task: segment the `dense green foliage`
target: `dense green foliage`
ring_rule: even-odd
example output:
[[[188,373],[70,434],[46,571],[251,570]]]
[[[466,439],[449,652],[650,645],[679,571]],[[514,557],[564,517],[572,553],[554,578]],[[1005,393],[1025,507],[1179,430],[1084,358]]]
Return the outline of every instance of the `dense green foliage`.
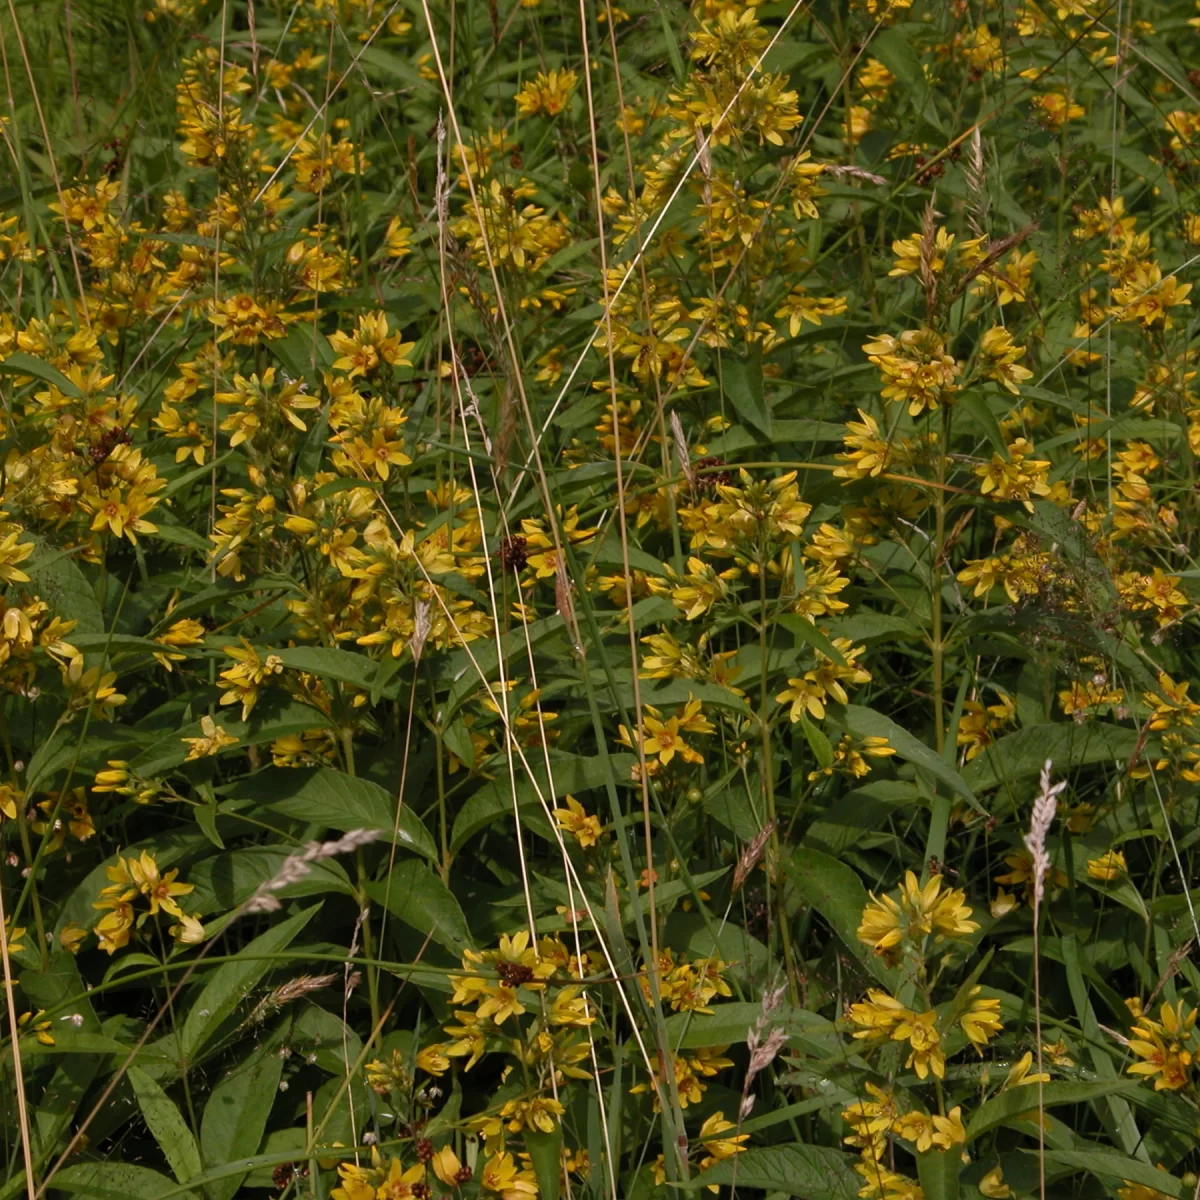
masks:
[[[1200,254],[1200,11],[1179,0],[796,0],[580,0],[7,0],[2,27],[4,181],[0,182],[0,731],[4,999],[0,1198],[53,1193],[152,1200],[313,1195],[345,1200],[660,1198],[701,1189],[813,1200],[1193,1196],[1200,1103],[1195,862],[1200,790],[1197,618],[1200,416],[1191,282]]]

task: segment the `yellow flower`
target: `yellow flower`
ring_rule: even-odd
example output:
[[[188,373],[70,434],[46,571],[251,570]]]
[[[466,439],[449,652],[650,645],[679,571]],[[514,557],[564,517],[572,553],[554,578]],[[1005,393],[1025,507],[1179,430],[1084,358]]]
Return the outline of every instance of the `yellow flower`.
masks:
[[[934,1142],[934,1127],[933,1120],[928,1114],[913,1110],[895,1120],[892,1129],[896,1136],[912,1143],[917,1153],[925,1153],[932,1149]]]
[[[411,360],[407,357],[416,343],[402,343],[399,334],[390,334],[387,316],[382,311],[359,315],[354,334],[350,335],[338,331],[329,336],[330,346],[339,356],[333,364],[335,369],[347,371],[349,378],[374,373],[383,362],[393,366],[412,366]]]
[[[575,72],[570,70],[561,71],[553,70],[548,73],[539,72],[534,81],[526,83],[516,96],[517,110],[520,116],[526,117],[544,113],[549,116],[557,115],[564,109],[577,83],[578,78]]]
[[[184,619],[175,622],[162,634],[154,639],[162,645],[173,648],[203,645],[207,633],[201,622],[191,619]],[[186,656],[178,653],[165,652],[154,654],[155,659],[170,672],[173,662],[183,661]]]
[[[446,1051],[446,1047],[439,1043],[435,1043],[422,1049],[416,1056],[416,1065],[422,1070],[431,1075],[442,1076],[449,1068],[449,1059]]]
[[[511,1017],[523,1015],[527,1010],[519,1000],[517,988],[502,983],[495,985],[488,985],[485,998],[478,1006],[476,1013],[479,1020],[491,1019],[498,1027]]]
[[[1186,1009],[1183,1000],[1174,1005],[1165,1002],[1160,1009],[1160,1021],[1155,1021],[1147,1015],[1141,1015],[1133,1027],[1128,1049],[1141,1060],[1128,1067],[1128,1073],[1154,1079],[1155,1090],[1179,1090],[1190,1084],[1190,1071],[1194,1056],[1192,1045],[1197,1009]]]
[[[414,1185],[422,1186],[425,1178],[425,1167],[419,1163],[405,1170],[401,1160],[392,1157],[387,1172],[375,1191],[376,1200],[405,1200],[416,1195],[427,1195],[427,1189],[414,1191]]]
[[[981,338],[979,348],[983,358],[982,367],[986,375],[1000,383],[1011,393],[1019,394],[1019,384],[1032,377],[1032,371],[1018,364],[1018,359],[1025,353],[1025,347],[1014,345],[1011,333],[1000,325],[986,331]]]
[[[190,746],[186,761],[190,761],[218,753],[226,747],[238,743],[240,739],[227,733],[225,729],[217,724],[211,716],[205,714],[201,719],[201,736],[192,738],[186,737],[181,739]]]
[[[976,467],[975,474],[983,481],[980,487],[981,494],[1000,500],[1019,500],[1029,511],[1033,511],[1032,497],[1049,496],[1050,487],[1047,481],[1051,463],[1047,460],[1035,460],[1029,457],[1034,449],[1026,438],[1018,438],[1007,447],[1007,459],[995,452],[990,462]]]
[[[1003,1026],[999,1018],[1000,1004],[999,999],[975,998],[981,989],[978,985],[971,990],[971,998],[967,1007],[959,1019],[963,1031],[978,1053],[982,1055],[982,1046],[986,1045],[992,1036],[1002,1031]]]
[[[916,274],[921,268],[923,254],[924,238],[922,234],[915,234],[905,239],[893,241],[891,250],[896,257],[895,267],[889,272],[890,276],[906,276]],[[955,244],[955,236],[943,228],[938,228],[932,240],[928,256],[929,260],[929,268],[935,275],[944,272],[947,256]]]
[[[839,704],[847,704],[849,696],[843,684],[848,683],[856,686],[870,681],[872,675],[858,664],[857,659],[864,651],[864,647],[854,647],[850,639],[838,638],[832,642],[843,657],[844,663],[840,665],[818,651],[818,666],[801,677],[788,678],[788,688],[776,695],[777,702],[791,704],[790,719],[794,724],[806,713],[818,719],[824,719],[826,699],[830,699]],[[889,750],[878,746],[878,754],[886,755]]]
[[[906,938],[918,945],[931,933],[941,937],[961,937],[977,931],[980,926],[969,919],[972,911],[965,903],[965,893],[958,889],[943,889],[942,875],[935,875],[922,887],[913,871],[907,871],[897,900],[888,895],[878,898],[872,893],[869,903],[865,906],[857,936],[878,954],[887,955]]]
[[[84,500],[82,504],[94,511],[94,518],[90,527],[93,532],[108,530],[117,538],[127,538],[132,544],[137,544],[137,533],[156,533],[159,527],[144,519],[144,514],[152,509],[157,502],[143,488],[136,486],[125,492],[119,487],[112,487],[104,494],[97,494]]]
[[[862,422],[846,422],[847,432],[843,439],[848,452],[836,455],[848,465],[834,468],[833,475],[849,480],[880,476],[891,464],[896,451],[893,442],[882,435],[877,421],[861,409],[857,409]]]
[[[804,287],[796,285],[784,300],[780,308],[773,313],[776,318],[787,317],[789,337],[797,337],[805,321],[815,325],[822,325],[822,317],[842,315],[846,310],[848,302],[842,297],[831,296],[821,298],[810,296]]]
[[[994,733],[1012,721],[1016,715],[1015,703],[1009,696],[1001,695],[999,703],[985,707],[980,701],[966,700],[956,735],[956,744],[967,747],[966,758],[969,762],[994,742]]]
[[[1077,103],[1072,101],[1062,92],[1050,92],[1034,97],[1032,102],[1037,110],[1043,123],[1052,128],[1058,128],[1070,120],[1085,116],[1085,109]]]
[[[1112,882],[1127,874],[1127,866],[1123,853],[1115,850],[1110,850],[1097,858],[1088,860],[1087,867],[1087,873],[1090,878],[1103,882]]]
[[[849,1020],[861,1028],[852,1035],[858,1040],[878,1041],[891,1037],[895,1029],[913,1015],[902,1003],[881,989],[868,989],[866,1000],[852,1004],[847,1011]]]
[[[1005,1090],[1010,1088],[1048,1082],[1050,1078],[1049,1074],[1036,1072],[1030,1073],[1033,1063],[1033,1052],[1027,1051],[1010,1069],[1001,1090]]]
[[[874,1150],[878,1158],[886,1144],[886,1135],[894,1131],[899,1115],[896,1098],[893,1094],[878,1087],[869,1081],[865,1081],[864,1085],[872,1100],[859,1099],[843,1111],[842,1118],[854,1131],[851,1136],[844,1139],[845,1143],[868,1152]]]
[[[709,734],[716,730],[703,714],[701,700],[690,699],[675,715],[664,721],[659,710],[646,704],[642,728],[636,736],[636,741],[625,726],[619,726],[619,739],[621,744],[632,747],[640,744],[647,759],[657,755],[658,763],[646,764],[656,770],[669,765],[677,754],[683,762],[703,763],[703,755],[686,741],[684,734]]]
[[[72,954],[78,954],[82,944],[88,935],[88,930],[72,920],[59,932],[59,945]]]
[[[1146,1185],[1125,1180],[1124,1187],[1116,1189],[1116,1194],[1119,1200],[1170,1200],[1171,1194],[1159,1190]],[[1165,1170],[1160,1163],[1159,1168]],[[1186,1174],[1183,1179],[1187,1180]]]
[[[500,1117],[506,1121],[508,1132],[517,1133],[526,1128],[551,1134],[558,1126],[558,1120],[566,1110],[560,1102],[550,1097],[537,1096],[530,1099],[513,1099],[505,1102],[500,1111]]]
[[[92,906],[111,909],[95,924],[93,931],[99,940],[99,948],[111,955],[128,944],[133,926],[134,915],[132,906],[126,898],[114,898],[108,903],[95,902]]]
[[[907,403],[910,415],[917,416],[926,410],[933,411],[952,400],[958,389],[957,378],[961,371],[960,364],[946,352],[943,339],[930,328],[902,332],[899,338],[884,334],[863,346],[869,360],[879,368],[884,382],[882,393],[884,399]]]
[[[480,1179],[482,1187],[487,1191],[496,1193],[504,1200],[529,1200],[538,1194],[536,1177],[531,1169],[519,1170],[512,1154],[508,1152],[502,1152],[489,1158],[485,1164]]]
[[[183,945],[192,945],[201,943],[206,939],[207,934],[202,923],[198,918],[185,914],[180,914],[178,922],[169,927],[168,933]]]
[[[746,1149],[744,1143],[749,1140],[749,1133],[739,1133],[727,1137],[727,1132],[736,1128],[735,1123],[725,1120],[722,1110],[710,1115],[704,1122],[699,1133],[698,1138],[707,1153],[700,1161],[700,1169],[704,1170],[719,1162],[730,1158]],[[714,1192],[720,1191],[716,1185],[709,1185],[708,1190]]]
[[[449,1144],[435,1151],[429,1165],[437,1179],[447,1187],[454,1188],[464,1181],[462,1177],[463,1165]]]
[[[5,935],[7,947],[10,953],[20,953],[24,948],[23,940],[26,933],[26,928],[13,925],[11,916],[5,919]]]
[[[567,808],[555,807],[554,816],[563,832],[568,833],[575,837],[581,847],[588,848],[596,844],[602,832],[602,827],[598,817],[588,814],[580,802],[570,795],[564,797]]]
[[[39,1020],[44,1014],[44,1010],[39,1010],[36,1014],[28,1011],[18,1016],[18,1024],[23,1032],[32,1032],[38,1042],[44,1045],[55,1045],[55,1040],[51,1032],[52,1024],[50,1020]]]
[[[945,1054],[941,1047],[941,1037],[936,1025],[937,1015],[933,1009],[919,1014],[908,1014],[908,1018],[897,1025],[892,1035],[893,1040],[908,1040],[910,1047],[910,1053],[905,1065],[914,1069],[918,1077],[923,1080],[931,1073],[937,1080],[945,1077]]]
[[[21,530],[5,534],[0,540],[0,580],[9,583],[20,583],[29,582],[29,575],[17,568],[16,564],[22,562],[31,555],[35,547],[35,542],[18,542]]]
[[[935,1115],[931,1118],[934,1126],[934,1132],[932,1136],[932,1142],[942,1150],[950,1150],[956,1145],[961,1145],[965,1143],[967,1134],[966,1129],[962,1121],[962,1111],[960,1106],[956,1106],[945,1116]]]
[[[234,661],[234,665],[220,673],[220,678],[225,682],[227,689],[220,698],[220,704],[242,703],[242,721],[246,720],[256,704],[261,686],[273,676],[281,674],[284,668],[281,660],[276,655],[269,655],[263,660],[258,653],[243,637],[241,647],[225,646],[222,651]]]
[[[1023,895],[1027,900],[1031,893],[1033,878],[1032,861],[1027,849],[1022,848],[1003,855],[1003,861],[1010,868],[1007,873],[993,877],[997,884],[1023,885]],[[1055,890],[1065,887],[1070,880],[1062,868],[1052,867],[1046,881],[1048,887]]]
[[[1009,1200],[1014,1194],[1010,1186],[1004,1182],[1002,1168],[998,1165],[986,1174],[977,1185],[980,1192],[990,1200]]]
[[[339,1163],[337,1169],[341,1184],[331,1190],[332,1200],[375,1200],[376,1189],[370,1178],[368,1169],[349,1162]]]
[[[155,915],[161,910],[181,919],[183,914],[175,900],[176,896],[188,894],[194,890],[193,884],[175,882],[179,869],[173,869],[161,876],[155,858],[147,851],[143,851],[139,858],[125,860],[131,882],[150,902],[150,915]]]

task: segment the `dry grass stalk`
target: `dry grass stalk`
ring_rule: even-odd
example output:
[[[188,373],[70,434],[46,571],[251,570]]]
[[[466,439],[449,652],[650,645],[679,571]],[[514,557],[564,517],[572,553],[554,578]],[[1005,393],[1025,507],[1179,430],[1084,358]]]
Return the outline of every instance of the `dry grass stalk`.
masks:
[[[1040,791],[1034,802],[1029,834],[1023,839],[1030,854],[1036,905],[1043,900],[1045,875],[1051,868],[1050,858],[1046,848],[1046,840],[1057,809],[1057,798],[1067,786],[1065,780],[1051,786],[1050,782],[1052,763],[1048,759],[1043,766],[1040,778]]]
[[[977,125],[972,132],[967,160],[964,170],[968,193],[967,210],[967,221],[976,237],[985,237],[988,224],[988,210],[986,164],[982,143],[981,129]]]
[[[1044,1144],[1045,1135],[1043,1049],[1041,1011],[1040,966],[1040,912],[1046,874],[1051,868],[1050,856],[1046,849],[1046,840],[1056,812],[1058,797],[1066,787],[1066,781],[1051,785],[1052,761],[1047,759],[1041,772],[1039,793],[1035,799],[1029,832],[1025,839],[1026,848],[1030,854],[1034,896],[1033,912],[1035,1029],[1037,1051],[1039,1166],[1039,1192],[1041,1200],[1045,1200],[1046,1190]]]
[[[877,186],[886,186],[887,181],[884,177],[877,174],[855,166],[840,164],[823,164],[823,173],[837,179],[848,178],[870,183]]]
[[[919,251],[919,276],[925,296],[926,311],[932,313],[936,307],[938,286],[935,265],[937,254],[937,218],[941,216],[935,208],[936,195],[932,195],[927,203],[922,215],[922,228]]]
[[[336,974],[314,976],[310,975],[299,976],[280,985],[267,994],[256,1006],[249,1019],[250,1023],[260,1023],[286,1005],[311,993],[326,988],[338,978]]]
[[[669,421],[672,435],[681,471],[688,483],[690,489],[694,494],[696,487],[696,473],[690,459],[690,453],[686,437],[678,413],[672,410]]]
[[[775,828],[775,823],[772,819],[744,848],[736,865],[732,883],[732,891],[737,894],[759,861]]]
[[[991,242],[988,247],[983,258],[962,277],[950,298],[951,302],[961,296],[969,285],[980,275],[988,271],[997,261],[1011,250],[1020,245],[1040,227],[1040,223],[1035,222],[1014,233]]]
[[[341,854],[350,852],[377,840],[381,831],[373,829],[359,829],[347,832],[342,838],[327,842],[310,842],[301,853],[288,856],[275,876],[260,886],[246,902],[243,908],[243,913],[265,913],[279,911],[282,905],[274,894],[299,881],[311,874],[312,864]]]

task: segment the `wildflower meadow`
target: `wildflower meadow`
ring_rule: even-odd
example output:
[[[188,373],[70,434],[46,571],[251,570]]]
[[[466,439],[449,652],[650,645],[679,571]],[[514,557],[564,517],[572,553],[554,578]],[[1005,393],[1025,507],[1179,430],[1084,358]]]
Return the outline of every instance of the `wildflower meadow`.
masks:
[[[0,1200],[702,1200],[1195,1199],[1200,1196],[1200,307],[1200,2],[1161,0],[5,0],[0,15],[0,983]]]

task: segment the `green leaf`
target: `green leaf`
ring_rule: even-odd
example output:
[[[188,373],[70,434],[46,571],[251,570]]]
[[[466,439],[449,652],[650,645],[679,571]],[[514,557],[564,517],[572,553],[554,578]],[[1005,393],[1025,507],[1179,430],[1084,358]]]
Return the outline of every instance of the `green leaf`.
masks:
[[[232,1160],[253,1155],[258,1151],[278,1089],[283,1063],[277,1047],[262,1044],[251,1054],[248,1060],[215,1084],[201,1117],[201,1143],[205,1161],[211,1169]],[[232,1175],[207,1185],[206,1192],[210,1200],[231,1200],[241,1185],[243,1177]]]
[[[897,639],[916,639],[921,637],[921,630],[910,621],[898,616],[876,613],[860,609],[856,613],[829,621],[832,636],[849,638],[852,642],[869,641],[880,638]]]
[[[324,1141],[352,1145],[363,1130],[371,1126],[374,1096],[361,1078],[351,1076],[352,1082],[347,1085],[347,1076],[336,1076],[327,1080],[319,1089],[313,1099],[313,1112],[315,1120],[315,1131]]]
[[[544,761],[541,755],[531,757],[530,764],[537,776],[539,787],[548,803],[569,793],[576,794],[604,786],[610,767],[618,780],[628,779],[635,757],[629,754],[600,755],[588,758],[550,754],[553,785],[546,778]],[[514,809],[513,790],[506,776],[485,785],[465,802],[453,824],[450,842],[451,853],[456,855],[473,836],[501,820],[512,816]],[[541,814],[541,806],[534,787],[521,766],[516,785],[516,806],[524,820],[526,812]]]
[[[851,1200],[858,1196],[862,1181],[852,1168],[853,1158],[849,1155],[827,1147],[794,1144],[752,1149],[722,1161],[679,1186],[690,1189],[735,1183],[739,1186],[800,1197],[804,1200]]]
[[[1066,969],[1068,986],[1086,1047],[1096,1075],[1107,1081],[1118,1080],[1118,1072],[1100,1028],[1084,977],[1075,934],[1066,934],[1061,939],[1062,960]],[[1109,1139],[1124,1149],[1129,1155],[1140,1154],[1149,1165],[1149,1159],[1142,1135],[1129,1103],[1118,1094],[1110,1094],[1100,1112]]]
[[[137,732],[120,726],[96,723],[92,729],[102,729],[103,733],[80,738],[81,729],[73,725],[63,725],[33,753],[27,769],[27,786],[30,792],[45,790],[60,773],[74,770],[73,780],[76,785],[93,769],[98,768],[109,759],[132,758],[139,752],[144,742]]]
[[[965,409],[975,420],[993,448],[1003,459],[1008,460],[1008,447],[998,422],[985,397],[981,395],[968,393],[959,398],[955,408]]]
[[[47,1085],[39,1096],[31,1118],[32,1130],[38,1146],[55,1146],[77,1120],[79,1107],[109,1054],[127,1055],[131,1048],[96,1031],[100,1026],[74,956],[58,949],[50,953],[43,969],[21,971],[20,984],[32,1008],[65,1011],[82,1016],[84,1025],[77,1029],[69,1022],[55,1023],[55,1046],[46,1046],[31,1040],[23,1041],[22,1054],[54,1052],[62,1056],[54,1065]]]
[[[1000,738],[964,768],[963,777],[968,786],[978,791],[1038,775],[1047,759],[1053,763],[1058,775],[1066,768],[1106,762],[1127,762],[1137,746],[1138,734],[1136,730],[1096,720],[1091,720],[1078,725],[1069,721],[1029,726]]]
[[[193,483],[203,480],[210,480],[214,472],[234,455],[235,451],[228,451],[213,462],[193,468],[171,479],[166,488],[157,496],[160,502],[168,499],[180,492]]]
[[[61,372],[49,364],[25,352],[17,351],[6,356],[0,363],[0,374],[17,375],[28,375],[53,385],[63,393],[75,399],[85,399],[84,394],[79,387]]]
[[[926,1200],[957,1200],[959,1193],[959,1175],[961,1168],[961,1154],[957,1149],[947,1150],[932,1149],[926,1152],[917,1154],[918,1177]]]
[[[371,898],[405,923],[457,955],[466,947],[474,947],[474,942],[463,911],[456,898],[441,879],[424,863],[415,859],[406,859],[396,865],[387,879],[369,883],[366,889]]]
[[[438,855],[433,839],[414,811],[407,805],[401,806],[397,825],[397,798],[374,781],[350,776],[333,768],[320,768],[312,771],[280,768],[265,771],[251,778],[253,791],[273,811],[292,818],[341,832],[357,829],[379,830],[391,841],[395,829],[396,842],[436,862]]]
[[[185,1184],[202,1172],[200,1153],[193,1135],[177,1107],[154,1078],[141,1068],[135,1065],[129,1068],[127,1075],[138,1102],[141,1113],[179,1183]]]
[[[817,910],[845,945],[871,974],[891,988],[895,985],[897,973],[857,937],[857,930],[869,897],[857,873],[850,867],[836,859],[807,847],[794,853],[784,864],[788,879],[808,904]]]
[[[307,704],[279,695],[273,695],[262,699],[252,712],[248,721],[236,720],[238,709],[220,709],[214,720],[231,735],[238,738],[238,744],[229,748],[229,753],[240,752],[250,746],[260,745],[284,736],[330,726],[330,721],[321,711]],[[200,718],[155,741],[133,759],[131,765],[143,775],[157,776],[183,764],[191,748],[185,739],[199,737],[202,733]]]
[[[672,26],[666,5],[659,4],[658,8],[667,52],[677,84],[682,83],[687,75],[677,36]]]
[[[72,633],[70,643],[84,653],[107,653],[110,658],[137,653],[145,654],[162,653],[166,647],[152,639],[128,635],[102,633],[81,635]],[[171,652],[188,654],[187,648],[180,648]]]
[[[539,1197],[549,1200],[557,1200],[560,1195],[560,1173],[563,1140],[561,1124],[555,1124],[554,1132],[547,1133],[527,1128],[523,1134],[523,1140],[529,1153],[537,1180]]]
[[[447,748],[468,768],[473,767],[475,763],[474,745],[471,739],[469,731],[461,717],[457,717],[443,730],[443,741]]]
[[[285,667],[345,683],[368,690],[373,686],[378,670],[378,663],[362,654],[336,648],[306,646],[289,648],[274,648],[269,651],[280,658]]]
[[[813,821],[803,835],[803,843],[836,857],[872,834],[876,834],[898,807],[908,807],[927,803],[914,783],[881,780],[837,798],[824,815]]]
[[[797,614],[785,613],[776,618],[776,623],[781,626],[840,666],[844,666],[846,661],[844,656],[827,635],[812,622]]]
[[[685,1050],[742,1043],[763,1016],[762,1005],[757,1003],[733,1001],[716,1005],[711,1013],[685,1012],[672,1015],[664,1021],[671,1048]],[[842,1049],[834,1024],[826,1018],[795,1005],[784,1004],[773,1009],[770,1015],[770,1026],[786,1032],[793,1047],[818,1058],[830,1057]]]
[[[212,544],[194,530],[165,518],[161,512],[155,511],[156,532],[153,536],[158,540],[180,545],[199,553],[207,554],[212,548]]]
[[[1091,1147],[1086,1150],[1068,1151],[1046,1150],[1045,1155],[1046,1163],[1087,1171],[1106,1181],[1122,1181],[1156,1190],[1170,1197],[1190,1196],[1192,1189],[1185,1190],[1181,1180],[1167,1172],[1114,1150],[1098,1147]],[[1037,1153],[1031,1150],[1026,1153]]]
[[[189,1064],[195,1062],[223,1024],[245,1000],[246,996],[275,965],[270,956],[285,950],[321,908],[315,905],[298,913],[270,929],[244,946],[232,960],[223,964],[209,977],[200,993],[195,997],[179,1034],[179,1048],[182,1059]]]
[[[912,100],[914,106],[920,113],[937,123],[930,103],[931,95],[920,57],[903,31],[894,27],[878,31],[871,42],[871,53],[888,68],[904,86],[904,91]]]
[[[129,1163],[108,1161],[73,1164],[58,1171],[53,1178],[53,1189],[79,1195],[96,1197],[100,1200],[161,1200],[168,1195],[186,1200],[196,1200],[192,1191],[181,1191],[172,1180],[156,1171]]]
[[[196,888],[189,898],[189,908],[203,915],[230,911],[244,902],[263,884],[276,877],[294,848],[286,845],[243,845],[234,850],[206,858],[191,869],[186,878]],[[310,873],[274,893],[281,899],[330,894],[353,895],[355,890],[342,864],[335,858],[310,864]]]
[[[1033,1111],[1035,1122],[1039,1103],[1037,1084],[1026,1084],[1002,1092],[981,1105],[971,1117],[967,1127],[968,1143],[993,1129],[1013,1122]],[[1047,1082],[1042,1087],[1042,1105],[1047,1109],[1055,1106],[1084,1103],[1103,1096],[1135,1089],[1139,1085],[1136,1079],[1112,1079],[1080,1082]]]
[[[812,721],[806,713],[801,711],[799,724],[820,768],[829,768],[834,760],[834,754],[832,746],[827,736]]]
[[[724,394],[741,420],[770,438],[772,433],[771,418],[764,395],[761,355],[754,355],[748,361],[729,354],[721,358],[721,381]]]
[[[54,614],[76,622],[75,634],[102,634],[106,632],[106,624],[91,584],[69,551],[56,551],[39,541],[38,547],[22,567],[31,580],[27,587],[47,603]]]
[[[1143,922],[1149,922],[1149,914],[1146,904],[1130,876],[1126,872],[1109,882],[1093,879],[1088,873],[1088,861],[1100,857],[1108,847],[1106,844],[1096,845],[1097,835],[1093,834],[1083,839],[1073,839],[1070,843],[1071,862],[1070,867],[1071,876],[1077,881],[1133,912]]]
[[[871,736],[885,737],[901,758],[926,771],[947,785],[983,815],[988,815],[977,800],[973,790],[955,768],[932,749],[884,715],[870,708],[857,705],[846,705],[839,709],[830,707],[830,723],[841,722],[848,731],[860,737]]]

